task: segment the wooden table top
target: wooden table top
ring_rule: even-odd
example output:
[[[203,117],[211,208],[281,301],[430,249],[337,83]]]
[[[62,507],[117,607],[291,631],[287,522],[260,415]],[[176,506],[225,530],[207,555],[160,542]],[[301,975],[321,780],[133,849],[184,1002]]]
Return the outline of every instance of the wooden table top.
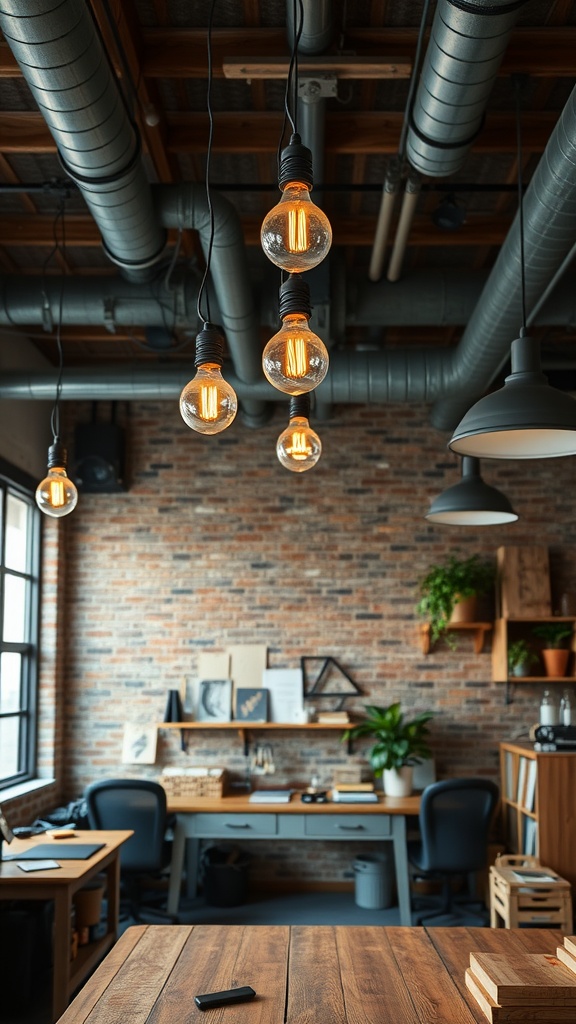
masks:
[[[441,928],[338,926],[238,926],[216,925],[176,926],[153,925],[129,928],[62,1016],[59,1024],[107,1024],[124,1019],[136,1024],[206,1024],[207,1019],[194,1003],[194,995],[251,985],[258,995],[253,1002],[210,1010],[209,1024],[404,1024],[487,1024],[466,988],[464,978],[471,951],[555,953],[561,933],[544,929],[498,930],[479,928]]]
[[[57,885],[65,885],[82,877],[86,872],[107,859],[112,852],[133,835],[131,830],[80,830],[74,829],[74,838],[65,840],[54,840],[44,833],[27,839],[15,838],[11,844],[2,843],[3,857],[15,857],[29,850],[32,846],[47,845],[51,847],[50,859],[57,860],[61,868],[41,871],[25,872],[17,866],[17,862],[4,860],[0,861],[0,892],[3,884],[25,881],[29,885],[45,885],[48,881]],[[65,847],[69,848],[75,845],[104,843],[103,848],[87,858],[79,860],[59,858],[59,852]]]
[[[404,797],[387,797],[379,794],[377,803],[352,803],[330,802],[325,804],[315,803],[303,803],[300,798],[300,793],[293,793],[289,803],[250,803],[247,794],[226,796],[218,798],[202,797],[178,797],[167,795],[168,811],[172,813],[194,813],[205,812],[210,813],[327,814],[363,814],[418,815],[420,806],[420,795]]]

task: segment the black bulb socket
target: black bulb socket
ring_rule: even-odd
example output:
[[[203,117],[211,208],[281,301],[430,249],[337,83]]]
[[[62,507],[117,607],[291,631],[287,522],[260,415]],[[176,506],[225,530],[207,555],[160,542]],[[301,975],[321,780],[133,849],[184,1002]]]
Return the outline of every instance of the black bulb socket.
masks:
[[[198,334],[196,338],[195,365],[197,368],[208,363],[214,364],[219,366],[223,366],[223,357],[224,339],[220,330],[214,325],[205,321],[203,328]]]
[[[309,420],[310,410],[310,398],[308,393],[307,393],[291,397],[289,405],[289,416],[290,420],[296,417],[303,417]]]
[[[282,321],[287,315],[300,313],[309,319],[312,313],[312,308],[310,300],[310,290],[307,283],[300,274],[290,274],[287,278],[281,285],[279,293],[279,314]]]
[[[48,450],[47,467],[48,470],[58,467],[66,470],[68,461],[67,456],[67,451],[64,445],[56,438]]]
[[[312,190],[313,185],[312,151],[301,143],[301,136],[297,133],[293,133],[288,146],[283,150],[281,155],[278,181],[279,187],[282,191],[290,182],[300,182]]]

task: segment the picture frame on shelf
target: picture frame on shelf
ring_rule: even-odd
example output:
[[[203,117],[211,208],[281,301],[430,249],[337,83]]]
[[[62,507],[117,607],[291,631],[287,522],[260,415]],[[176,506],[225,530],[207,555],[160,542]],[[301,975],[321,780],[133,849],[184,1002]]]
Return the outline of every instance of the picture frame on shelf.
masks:
[[[232,713],[232,679],[205,679],[199,681],[196,721],[205,723],[230,722]]]
[[[236,690],[235,699],[235,720],[241,722],[264,723],[268,722],[268,690],[264,688],[240,688]]]

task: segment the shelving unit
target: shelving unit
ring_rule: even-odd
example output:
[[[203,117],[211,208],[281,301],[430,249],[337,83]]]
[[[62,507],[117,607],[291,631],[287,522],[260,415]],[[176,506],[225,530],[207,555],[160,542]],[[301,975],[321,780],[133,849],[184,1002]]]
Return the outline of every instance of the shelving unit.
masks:
[[[492,623],[488,622],[458,622],[447,625],[448,632],[471,632],[473,636],[474,649],[474,653],[479,654],[483,651],[486,635],[492,628]],[[424,655],[428,655],[432,647],[431,636],[431,628],[429,623],[421,624],[420,633],[422,650]]]
[[[494,624],[494,629],[492,651],[492,681],[506,683],[506,704],[511,703],[511,686],[518,684],[540,684],[567,683],[572,679],[576,684],[576,677],[567,676],[557,677],[547,675],[543,673],[539,675],[518,677],[509,675],[508,668],[508,651],[510,643],[520,639],[530,640],[532,633],[532,627],[542,623],[561,623],[576,624],[576,617],[548,616],[524,616],[511,618],[497,618]]]
[[[262,723],[242,723],[237,721],[213,723],[197,722],[159,723],[158,728],[169,730],[178,729],[183,734],[189,732],[201,730],[205,731],[236,730],[243,744],[245,757],[248,755],[253,732],[275,731],[279,730],[286,731],[336,731],[341,733],[352,727],[354,723],[274,723],[270,722]]]
[[[553,869],[576,886],[576,862],[574,855],[576,844],[576,819],[572,812],[576,780],[576,753],[536,752],[530,743],[501,743],[500,747],[501,807],[504,834],[509,852],[530,854],[538,857],[540,862]]]

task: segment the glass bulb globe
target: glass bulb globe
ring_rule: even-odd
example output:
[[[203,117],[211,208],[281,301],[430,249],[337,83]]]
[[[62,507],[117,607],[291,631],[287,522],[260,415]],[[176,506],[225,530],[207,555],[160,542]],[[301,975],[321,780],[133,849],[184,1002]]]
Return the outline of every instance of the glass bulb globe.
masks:
[[[332,240],[332,232],[329,220],[323,211],[312,202],[308,186],[299,182],[291,182],[285,188],[280,202],[266,215],[261,228],[261,245],[266,255],[275,265],[288,272],[300,273],[311,269],[319,264],[329,252]]]
[[[283,325],[279,332],[271,338],[264,348],[262,362],[264,374],[270,383],[279,390],[287,394],[298,395],[306,393],[316,388],[326,376],[329,363],[328,351],[320,338],[310,330],[307,318],[302,314],[288,314],[283,321]]]
[[[310,426],[307,418],[302,416],[296,416],[290,419],[289,425],[280,435],[277,442],[276,451],[279,460],[284,467],[294,472],[300,473],[312,468],[318,461],[322,452],[322,445],[319,437]]]
[[[237,397],[233,389],[222,377],[219,364],[207,363],[199,367],[195,376],[184,388],[180,397],[180,412],[186,424],[199,433],[210,435],[218,433],[227,428],[235,418],[238,406]]]
[[[63,467],[56,466],[49,469],[47,476],[38,486],[35,493],[36,502],[40,510],[47,515],[55,518],[59,518],[67,515],[74,510],[78,501],[78,492],[76,486],[68,477],[66,471]]]

